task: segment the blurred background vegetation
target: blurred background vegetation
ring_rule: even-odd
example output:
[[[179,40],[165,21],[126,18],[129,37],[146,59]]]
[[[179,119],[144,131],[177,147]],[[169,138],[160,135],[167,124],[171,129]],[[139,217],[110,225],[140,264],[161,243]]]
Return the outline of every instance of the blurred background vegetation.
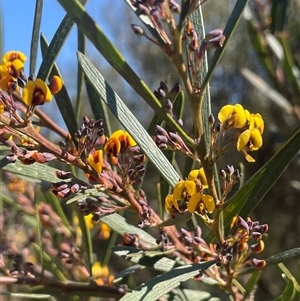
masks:
[[[245,180],[268,161],[299,123],[300,111],[300,94],[287,71],[285,57],[281,44],[281,38],[288,43],[295,72],[299,80],[300,54],[300,4],[299,0],[283,1],[252,0],[245,12],[210,83],[212,111],[216,115],[220,107],[227,103],[240,103],[251,111],[260,113],[265,121],[264,145],[256,155],[256,163],[243,166],[243,174]],[[116,10],[112,1],[99,1],[98,11],[93,13],[100,26],[106,25],[111,40],[123,54],[128,62],[153,91],[159,86],[160,81],[168,81],[170,88],[179,79],[171,64],[158,47],[142,37],[138,37],[132,32],[130,24],[141,24],[136,16],[128,7],[124,1],[120,1]],[[299,246],[300,238],[300,153],[285,171],[283,175],[268,193],[263,202],[252,212],[251,219],[269,224],[268,238],[262,256],[266,258],[279,252]],[[88,41],[86,54],[98,68],[112,87],[126,102],[143,125],[147,128],[153,113],[145,103],[120,77]],[[202,5],[206,31],[224,27],[236,1],[226,1],[210,0]],[[257,293],[257,300],[270,300],[281,293],[285,285],[277,266],[267,268],[262,274]],[[66,66],[62,66],[64,81],[75,102],[76,86],[75,76],[77,63],[68,61]],[[143,188],[146,192],[149,200],[156,201],[156,196],[153,186],[159,180],[155,170],[144,179]],[[242,156],[229,154],[222,159],[219,167],[225,167],[227,164],[237,166],[245,161]],[[294,259],[285,263],[295,276],[299,272],[299,262]],[[191,124],[189,108],[183,118],[185,126]],[[95,252],[103,253],[105,242],[100,244],[95,243]],[[88,106],[84,106],[81,115],[94,116]],[[54,103],[44,109],[49,113],[56,109]],[[31,20],[22,21],[22,26],[32,26]],[[209,63],[213,51],[207,54]],[[115,119],[115,128],[119,125]],[[148,275],[139,275],[143,279]],[[122,264],[119,259],[116,264]]]

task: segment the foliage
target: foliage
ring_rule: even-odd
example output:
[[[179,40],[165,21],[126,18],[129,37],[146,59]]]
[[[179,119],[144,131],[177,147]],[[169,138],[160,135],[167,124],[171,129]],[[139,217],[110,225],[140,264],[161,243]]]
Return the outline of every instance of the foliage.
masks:
[[[277,265],[286,283],[285,288],[274,300],[293,300],[300,296],[299,280],[282,262],[300,257],[300,246],[287,250],[283,248],[267,259],[260,255],[268,247],[267,234],[273,225],[249,217],[259,204],[263,208],[266,195],[298,154],[300,142],[299,112],[300,92],[300,71],[284,28],[287,5],[280,5],[279,1],[251,2],[240,0],[233,7],[224,30],[216,29],[206,33],[202,8],[210,3],[194,1],[125,1],[140,19],[140,25],[132,24],[131,28],[136,35],[155,45],[170,61],[180,81],[171,83],[156,76],[161,83],[154,92],[138,75],[102,29],[89,15],[84,6],[87,1],[58,0],[66,14],[49,45],[43,35],[39,36],[43,7],[43,1],[37,1],[33,26],[30,57],[30,76],[25,75],[26,55],[16,50],[4,54],[0,68],[0,145],[3,182],[1,200],[1,282],[6,288],[1,293],[11,298],[60,300],[61,296],[70,300],[91,300],[95,297],[123,300],[211,300],[215,298],[237,300],[254,300],[261,277],[270,266]],[[226,159],[236,155],[247,166],[253,163],[264,146],[264,134],[270,127],[263,114],[257,112],[260,105],[248,105],[247,101],[220,106],[217,112],[213,112],[209,85],[226,50],[230,45],[234,31],[243,17],[247,24],[253,46],[267,75],[266,80],[245,67],[241,73],[261,94],[265,94],[282,113],[284,118],[295,121],[289,136],[275,153],[244,182],[242,172]],[[148,130],[141,124],[136,115],[113,89],[85,53],[85,39],[89,40],[110,64],[154,112]],[[78,60],[77,97],[74,111],[71,98],[55,61],[74,24],[78,27]],[[54,97],[67,131],[45,114],[42,109]],[[87,97],[94,116],[79,120],[80,111],[85,109],[82,92],[84,86],[87,91]],[[60,137],[60,143],[52,142],[50,134],[40,133],[40,128],[46,128]],[[43,59],[35,78],[39,38]],[[160,177],[156,187],[149,177],[153,176],[152,166]],[[115,128],[113,115],[122,127]]]

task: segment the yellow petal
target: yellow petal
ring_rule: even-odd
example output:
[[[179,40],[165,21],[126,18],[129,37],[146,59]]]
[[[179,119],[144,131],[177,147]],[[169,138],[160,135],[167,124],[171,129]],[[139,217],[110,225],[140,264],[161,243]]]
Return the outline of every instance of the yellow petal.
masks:
[[[45,102],[47,102],[51,101],[52,97],[51,93],[47,85],[42,79],[38,78],[34,81],[34,82],[37,88],[42,90],[45,97]]]
[[[212,196],[208,195],[202,195],[202,198],[201,199],[205,206],[205,209],[208,211],[206,212],[212,213],[214,211],[215,207],[215,203]]]
[[[190,181],[194,181],[198,178],[199,172],[199,170],[197,169],[193,170],[191,170],[188,175],[188,180]]]
[[[196,185],[194,181],[185,181],[185,187],[187,191],[187,192],[189,195],[193,195],[196,191]]]
[[[165,199],[165,209],[169,214],[171,210],[173,205],[173,195],[169,194],[168,194]]]
[[[98,150],[91,154],[89,155],[87,159],[87,160],[90,165],[97,173],[101,173],[103,165],[103,154],[102,150]]]
[[[208,188],[208,184],[205,173],[203,168],[202,166],[199,170],[199,179],[204,188]]]
[[[23,90],[23,94],[22,95],[23,100],[27,106],[30,106],[32,103],[33,99],[33,95],[35,87],[35,85],[33,81],[28,81],[25,86]]]
[[[111,136],[106,142],[104,146],[104,150],[106,153],[110,153],[116,156],[118,155],[121,149],[121,144],[119,140],[115,136]]]
[[[245,108],[244,112],[247,120],[250,122],[250,118],[251,116],[250,112],[246,109]]]
[[[218,118],[221,123],[224,123],[232,116],[233,112],[233,106],[231,105],[226,105],[222,107],[218,114]]]
[[[10,75],[6,75],[6,76],[1,77],[0,84],[0,88],[5,91],[7,92],[11,91],[10,90],[11,85],[17,82],[17,81],[14,77]],[[17,83],[16,86],[17,87],[18,87]]]
[[[174,187],[174,191],[173,193],[174,199],[179,200],[181,200],[183,197],[183,192],[185,188],[185,182],[184,180],[180,180]]]
[[[262,146],[263,142],[261,134],[259,130],[257,129],[255,129],[251,131],[250,140],[251,144],[250,149],[251,151],[255,151],[259,149]]]
[[[254,128],[257,128],[260,132],[262,134],[264,130],[264,121],[262,117],[259,113],[255,113],[257,114],[253,114],[254,120]]]
[[[240,134],[237,141],[237,150],[240,151],[246,146],[249,141],[250,137],[250,130],[246,130]]]
[[[245,125],[246,121],[246,117],[244,108],[240,104],[236,104],[233,109],[234,113],[237,117],[234,128],[241,128]]]
[[[22,52],[18,51],[10,51],[8,52],[4,55],[2,60],[4,61],[2,62],[12,61],[16,59],[18,59],[22,61],[23,62],[24,62],[28,59],[27,58]]]
[[[242,152],[246,160],[250,163],[256,162],[255,161],[255,159],[251,156],[243,149]]]
[[[188,203],[187,208],[190,213],[194,213],[198,209],[200,201],[201,201],[201,195],[202,197],[201,193],[196,193],[192,195]]]

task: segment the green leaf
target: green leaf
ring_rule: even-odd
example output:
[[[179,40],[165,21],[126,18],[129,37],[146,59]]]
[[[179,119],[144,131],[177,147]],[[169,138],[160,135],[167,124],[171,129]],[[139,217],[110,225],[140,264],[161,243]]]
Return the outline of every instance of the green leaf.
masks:
[[[82,92],[84,80],[84,74],[78,63],[77,74],[77,87],[76,108],[75,114],[76,116],[76,120],[79,120],[80,112],[82,104]],[[85,37],[83,33],[77,28],[78,49],[79,52],[85,53]]]
[[[88,59],[82,54],[78,52],[78,58],[82,68],[93,87],[100,97],[102,101],[106,103],[112,112],[141,148],[148,158],[170,185],[174,186],[180,178],[176,171],[157,146],[151,137],[120,98],[107,83],[102,75]]]
[[[274,255],[266,259],[266,267],[270,266],[271,265],[279,264],[288,259],[296,258],[300,258],[300,247],[296,248],[294,248]],[[256,270],[254,267],[251,267],[247,268],[238,272],[238,275],[242,275],[251,273]]]
[[[224,211],[224,221],[225,225],[229,225],[233,217],[238,214],[245,217],[249,215],[260,202],[285,170],[299,151],[300,139],[300,124],[294,132],[286,142],[269,161],[265,164],[244,184],[240,190],[232,196],[225,205],[226,207]]]
[[[273,0],[271,3],[272,7],[271,8],[271,32],[274,33],[285,30],[284,29],[284,25],[286,21],[286,13],[288,5],[288,0]]]
[[[37,0],[36,3],[35,9],[34,22],[32,30],[32,34],[30,52],[30,74],[35,74],[38,50],[39,38],[40,28],[42,17],[43,0]]]
[[[129,267],[125,269],[118,273],[114,276],[113,283],[116,283],[124,279],[124,277],[133,273],[138,270],[145,269],[145,266],[139,265],[140,264],[136,264],[134,265]]]
[[[291,279],[289,279],[288,278],[287,283],[284,289],[284,290],[281,295],[274,299],[272,300],[275,301],[289,301],[293,300],[293,298],[296,292],[295,289],[295,280]]]
[[[77,140],[75,136],[76,131],[78,130],[77,122],[73,108],[72,103],[66,88],[64,84],[62,88],[55,96],[54,95],[58,107],[66,125],[74,143],[77,144]],[[48,48],[49,50],[48,44],[44,36],[42,34],[41,39],[41,46],[42,52],[43,58],[47,52]],[[61,77],[60,72],[56,64],[53,64],[51,70],[49,71],[52,78],[55,74]]]
[[[44,57],[38,72],[37,77],[40,78],[45,81],[49,76],[50,71],[59,53],[69,34],[74,24],[74,22],[70,16],[66,15],[63,19],[61,23],[56,31],[47,51]],[[83,5],[88,1],[86,0],[79,0]]]
[[[199,270],[204,270],[208,268],[217,261],[210,261],[202,263],[179,267],[155,277],[138,286],[131,292],[122,297],[119,301],[153,301],[157,300],[164,295],[169,292],[173,289],[180,285],[181,282],[184,282],[199,274]]]
[[[124,257],[134,263],[143,266],[151,267],[156,270],[161,271],[165,271],[163,272],[170,271],[176,265],[176,261],[172,259],[167,257],[169,254],[165,252],[157,251],[145,251],[133,247],[121,246],[116,246],[112,248],[112,249],[115,254],[119,256]]]
[[[133,234],[137,235],[140,240],[141,240],[142,244],[144,244],[150,247],[157,247],[156,240],[156,239],[149,234],[143,230],[139,228],[129,224],[126,222],[125,218],[116,213],[101,217],[101,221],[105,223],[111,228],[118,233],[123,236],[125,234],[123,233]]]

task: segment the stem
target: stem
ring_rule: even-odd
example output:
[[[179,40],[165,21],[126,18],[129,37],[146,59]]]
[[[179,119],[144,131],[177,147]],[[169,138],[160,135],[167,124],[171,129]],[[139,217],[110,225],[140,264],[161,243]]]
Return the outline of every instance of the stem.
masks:
[[[63,293],[68,293],[74,295],[82,293],[89,293],[90,296],[100,296],[102,297],[106,295],[109,298],[118,298],[124,295],[125,293],[124,289],[111,286],[101,285],[97,285],[97,283],[93,281],[89,282],[60,281],[53,279],[41,279],[22,276],[14,278],[15,277],[9,277],[5,276],[0,278],[0,282],[3,284],[14,284],[36,286],[42,286],[45,288],[51,288],[56,289]]]

